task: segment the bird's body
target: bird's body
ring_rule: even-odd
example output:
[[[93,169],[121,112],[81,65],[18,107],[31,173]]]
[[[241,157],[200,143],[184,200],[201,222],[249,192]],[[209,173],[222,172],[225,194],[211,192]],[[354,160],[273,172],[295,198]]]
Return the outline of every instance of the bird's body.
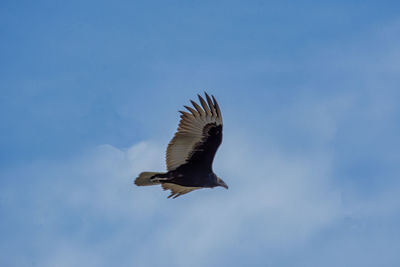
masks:
[[[212,169],[212,165],[215,154],[222,141],[222,119],[220,109],[214,97],[210,98],[206,93],[207,104],[200,95],[199,98],[202,108],[192,100],[191,102],[195,109],[185,106],[191,113],[181,111],[181,120],[177,132],[174,137],[170,142],[167,149],[167,155],[166,160],[168,172],[164,173],[148,172],[141,173],[134,183],[139,186],[161,184],[164,190],[171,190],[171,195],[169,196],[174,198],[200,188],[212,188],[218,186],[228,188],[226,184],[218,177],[214,173]]]
[[[190,187],[207,187],[211,188],[217,185],[217,179],[211,170],[203,169],[201,165],[190,163],[182,165],[175,170],[167,172],[168,173],[160,174],[156,175],[153,179],[159,179],[160,181],[172,183],[183,186]]]

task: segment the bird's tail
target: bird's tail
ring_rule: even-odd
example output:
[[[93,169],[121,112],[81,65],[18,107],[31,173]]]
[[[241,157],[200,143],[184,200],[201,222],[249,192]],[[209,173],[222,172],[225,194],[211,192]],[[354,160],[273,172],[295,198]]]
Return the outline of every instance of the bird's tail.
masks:
[[[139,174],[139,176],[135,179],[134,183],[138,186],[146,186],[160,184],[160,182],[156,179],[152,179],[154,178],[159,174],[164,174],[160,172],[143,172]]]

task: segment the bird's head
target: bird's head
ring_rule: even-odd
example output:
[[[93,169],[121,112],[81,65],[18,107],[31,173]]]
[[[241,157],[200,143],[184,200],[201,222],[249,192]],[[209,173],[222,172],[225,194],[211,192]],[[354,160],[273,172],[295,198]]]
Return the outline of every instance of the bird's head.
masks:
[[[220,186],[225,188],[228,189],[228,186],[226,184],[221,178],[217,177],[217,186]]]

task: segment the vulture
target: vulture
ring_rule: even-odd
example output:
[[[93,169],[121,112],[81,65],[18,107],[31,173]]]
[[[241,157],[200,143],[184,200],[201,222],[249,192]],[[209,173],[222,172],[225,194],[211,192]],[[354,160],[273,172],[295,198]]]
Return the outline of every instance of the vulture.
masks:
[[[138,186],[147,186],[160,184],[164,190],[170,190],[170,194],[168,198],[172,197],[175,198],[197,189],[206,188],[211,188],[219,186],[229,189],[224,181],[213,172],[212,165],[215,154],[222,141],[222,132],[223,126],[220,108],[215,98],[205,93],[206,100],[198,94],[200,105],[190,99],[192,106],[194,107],[184,106],[188,112],[184,111],[178,111],[181,113],[179,125],[176,133],[168,145],[166,152],[166,162],[167,172],[141,172],[134,182]]]

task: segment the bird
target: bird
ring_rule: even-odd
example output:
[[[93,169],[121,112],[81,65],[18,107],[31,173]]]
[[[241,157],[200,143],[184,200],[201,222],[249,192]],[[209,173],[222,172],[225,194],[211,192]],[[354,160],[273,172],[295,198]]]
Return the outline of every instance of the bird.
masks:
[[[222,135],[223,125],[221,111],[219,106],[213,95],[209,96],[205,91],[205,96],[206,100],[198,94],[200,105],[191,99],[190,101],[193,107],[184,105],[187,111],[180,111],[180,120],[177,131],[167,146],[166,155],[166,162],[167,172],[151,172],[149,171],[141,172],[134,182],[137,186],[148,186],[160,184],[164,190],[170,190],[170,194],[168,198],[176,198],[183,195],[198,189],[207,188],[213,188],[219,186],[228,189],[227,184],[213,172],[212,164],[218,148],[222,142]]]

